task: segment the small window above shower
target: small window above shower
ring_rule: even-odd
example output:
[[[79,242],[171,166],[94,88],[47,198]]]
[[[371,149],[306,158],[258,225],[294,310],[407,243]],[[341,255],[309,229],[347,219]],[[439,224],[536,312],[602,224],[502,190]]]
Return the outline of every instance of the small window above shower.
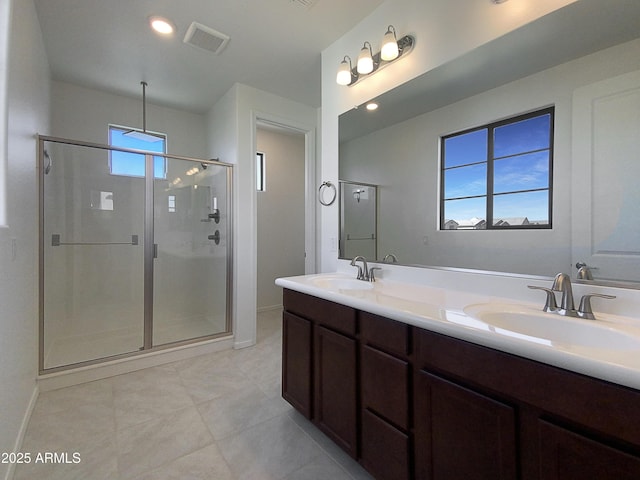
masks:
[[[154,152],[166,154],[166,134],[153,132],[154,141],[149,141],[137,136],[128,135],[137,130],[126,127],[109,125],[109,145],[117,147]],[[110,151],[109,160],[109,170],[112,175],[139,177],[145,177],[145,155],[127,152]],[[154,178],[166,179],[166,159],[161,156],[154,156]]]

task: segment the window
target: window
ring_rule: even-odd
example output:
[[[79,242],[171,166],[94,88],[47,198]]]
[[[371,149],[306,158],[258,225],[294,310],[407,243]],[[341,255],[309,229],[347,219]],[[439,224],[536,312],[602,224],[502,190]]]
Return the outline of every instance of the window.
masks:
[[[265,154],[259,151],[256,155],[256,187],[258,191],[266,191],[265,176],[265,171],[266,173],[265,164]]]
[[[159,141],[151,142],[125,135],[125,133],[133,130],[125,127],[109,126],[109,145],[118,147],[148,151],[162,153],[166,153],[166,135],[157,135]],[[110,173],[114,175],[141,177],[145,177],[145,160],[144,155],[125,152],[110,151]],[[154,155],[154,178],[166,179],[166,158]]]
[[[441,183],[440,230],[521,229],[551,228],[552,206],[552,189],[553,125],[554,107],[541,110],[447,136],[441,138]]]

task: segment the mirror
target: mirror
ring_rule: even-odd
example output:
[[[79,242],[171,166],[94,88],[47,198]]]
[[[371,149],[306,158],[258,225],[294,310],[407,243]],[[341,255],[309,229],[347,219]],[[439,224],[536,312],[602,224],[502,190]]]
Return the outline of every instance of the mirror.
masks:
[[[539,19],[377,97],[378,108],[374,113],[358,107],[340,115],[339,179],[343,181],[378,185],[377,261],[391,253],[404,265],[449,267],[528,275],[552,276],[560,271],[577,275],[576,263],[583,261],[590,267],[595,282],[640,282],[640,240],[633,245],[640,213],[632,182],[624,181],[624,168],[608,168],[616,155],[574,154],[584,150],[585,139],[602,146],[628,142],[626,150],[640,164],[635,142],[639,125],[627,124],[632,116],[606,112],[604,107],[590,110],[593,119],[579,122],[588,105],[608,104],[611,92],[597,96],[606,82],[617,85],[615,95],[627,95],[640,105],[640,80],[620,84],[619,79],[640,69],[640,1],[616,0],[606,12],[596,0],[581,0]],[[445,231],[439,229],[440,137],[553,105],[555,109],[553,168],[553,228],[546,230],[485,230]],[[585,226],[620,231],[620,222],[610,221],[623,216],[628,226],[633,225],[631,241],[619,242],[616,253],[588,243],[587,239],[611,237],[606,233],[587,230]],[[611,211],[596,207],[603,202],[620,210]],[[638,268],[619,269],[620,259]],[[594,206],[591,216],[582,216],[587,204]],[[603,170],[618,170],[618,177],[601,174]],[[341,258],[351,258],[354,252],[341,249]],[[614,191],[622,200],[604,199]],[[606,124],[610,126],[593,132],[586,130]],[[598,185],[599,178],[606,179],[607,186]],[[609,265],[611,255],[619,258]],[[612,129],[610,121],[620,124]],[[609,188],[618,179],[618,187]]]
[[[358,255],[362,255],[366,258],[377,258],[377,186],[359,183],[340,181],[339,192],[340,220],[340,258],[352,258]]]

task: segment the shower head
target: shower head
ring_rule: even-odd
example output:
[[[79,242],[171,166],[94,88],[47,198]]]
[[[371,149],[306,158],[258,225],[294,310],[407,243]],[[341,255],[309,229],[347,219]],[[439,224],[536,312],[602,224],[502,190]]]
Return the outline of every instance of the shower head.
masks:
[[[141,83],[142,87],[143,117],[143,131],[135,130],[131,130],[122,134],[128,137],[147,142],[157,142],[163,140],[163,138],[159,136],[153,134],[146,131],[146,89],[147,83],[143,81]]]

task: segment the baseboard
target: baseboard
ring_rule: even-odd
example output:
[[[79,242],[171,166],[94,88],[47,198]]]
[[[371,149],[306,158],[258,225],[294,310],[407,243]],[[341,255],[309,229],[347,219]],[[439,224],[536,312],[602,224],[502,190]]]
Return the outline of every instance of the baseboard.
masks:
[[[37,401],[39,394],[39,388],[37,384],[35,384],[30,400],[22,420],[14,446],[13,452],[21,452],[24,438],[29,422]],[[8,463],[8,469],[5,476],[5,480],[12,480],[15,472],[15,463]]]
[[[255,345],[256,344],[255,340],[245,340],[247,341],[239,342],[234,342],[233,347],[235,349],[240,349],[250,347]]]
[[[263,313],[278,310],[282,310],[283,307],[281,303],[277,305],[267,306],[257,308],[257,313]]]

